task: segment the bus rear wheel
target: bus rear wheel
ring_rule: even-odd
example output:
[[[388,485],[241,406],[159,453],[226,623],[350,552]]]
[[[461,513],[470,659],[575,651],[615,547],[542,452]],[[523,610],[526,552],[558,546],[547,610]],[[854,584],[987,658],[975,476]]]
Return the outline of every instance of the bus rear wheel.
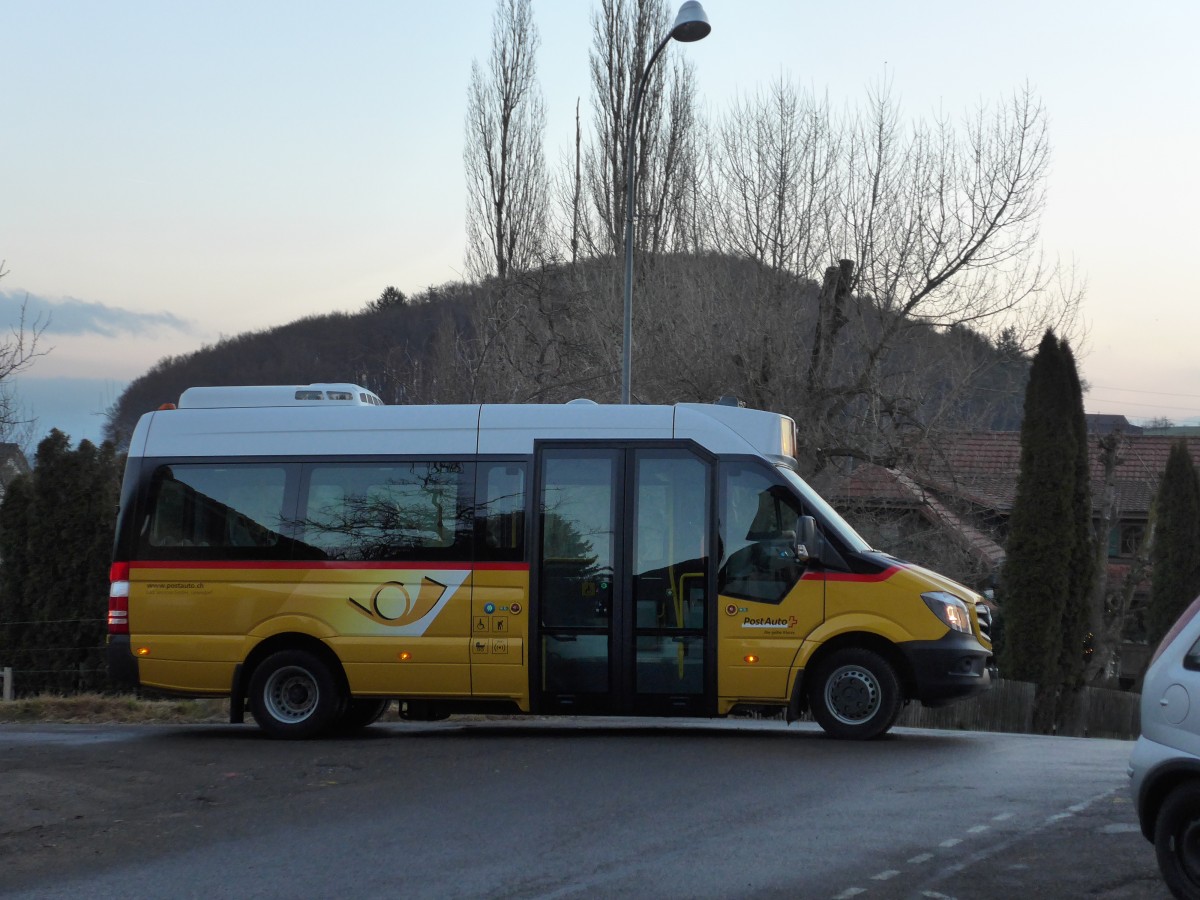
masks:
[[[328,665],[316,656],[304,650],[283,650],[275,653],[263,660],[255,669],[249,684],[249,703],[252,716],[269,737],[285,739],[305,739],[314,737],[326,731],[335,723],[345,704],[339,685]]]
[[[341,735],[349,735],[358,732],[375,723],[386,713],[393,701],[389,699],[351,699],[347,703],[343,711],[334,725],[334,730]]]
[[[808,689],[808,700],[815,719],[829,735],[843,739],[868,740],[881,736],[891,728],[899,713],[902,701],[899,679],[892,665],[877,653],[863,648],[847,648],[834,652],[819,664]]]

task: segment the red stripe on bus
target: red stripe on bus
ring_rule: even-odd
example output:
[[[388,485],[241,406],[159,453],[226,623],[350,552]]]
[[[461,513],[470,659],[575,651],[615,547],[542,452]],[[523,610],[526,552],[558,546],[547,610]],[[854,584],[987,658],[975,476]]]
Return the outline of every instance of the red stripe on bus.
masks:
[[[888,580],[903,568],[895,565],[890,567],[876,574],[861,574],[819,571],[810,571],[805,573],[801,580],[815,580],[839,582],[868,583],[882,582]]]
[[[429,570],[433,569],[507,571],[527,571],[530,567],[527,563],[491,562],[474,564],[461,562],[362,562],[340,561],[134,561],[128,564],[133,569],[198,569],[221,570]]]

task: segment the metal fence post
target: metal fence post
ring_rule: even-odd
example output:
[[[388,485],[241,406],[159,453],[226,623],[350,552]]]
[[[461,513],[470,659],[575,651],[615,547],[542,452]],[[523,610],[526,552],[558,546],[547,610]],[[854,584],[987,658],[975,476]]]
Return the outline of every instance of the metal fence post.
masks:
[[[8,702],[13,700],[13,681],[12,668],[5,666],[0,672],[0,679],[3,683],[2,696],[4,701]]]

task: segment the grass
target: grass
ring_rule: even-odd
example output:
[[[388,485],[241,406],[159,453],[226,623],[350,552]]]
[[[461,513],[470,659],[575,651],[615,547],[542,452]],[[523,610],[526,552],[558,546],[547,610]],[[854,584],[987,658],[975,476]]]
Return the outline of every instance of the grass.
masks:
[[[47,694],[0,703],[0,724],[39,723],[100,724],[128,723],[137,724],[154,724],[220,722],[228,722],[228,699],[197,700],[189,699],[165,700],[146,700],[130,695],[107,695],[92,693],[67,696],[60,696]]]

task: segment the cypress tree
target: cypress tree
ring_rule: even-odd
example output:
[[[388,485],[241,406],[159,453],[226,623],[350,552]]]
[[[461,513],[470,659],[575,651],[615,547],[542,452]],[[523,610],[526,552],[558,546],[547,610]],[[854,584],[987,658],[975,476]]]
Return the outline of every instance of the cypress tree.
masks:
[[[1065,339],[1059,346],[1070,392],[1069,423],[1074,443],[1072,486],[1072,522],[1073,536],[1070,563],[1068,592],[1063,627],[1063,654],[1060,663],[1065,685],[1075,689],[1083,686],[1084,646],[1089,624],[1089,603],[1096,576],[1096,566],[1090,469],[1090,448],[1083,402],[1083,394],[1074,356]]]
[[[5,648],[22,693],[42,691],[68,692],[103,688],[108,682],[102,653],[106,628],[107,577],[121,470],[111,443],[98,447],[85,440],[73,451],[68,437],[54,429],[38,446],[33,474],[12,484],[0,507],[0,549],[5,563],[0,585],[3,608],[1,621],[28,623],[4,628]]]
[[[1048,330],[1031,365],[1021,432],[1020,469],[1001,579],[1001,599],[1006,635],[1000,661],[1003,676],[1037,684],[1034,720],[1039,731],[1051,732],[1059,719],[1059,697],[1081,674],[1086,611],[1082,611],[1091,572],[1082,561],[1090,549],[1090,490],[1087,484],[1087,443],[1078,378],[1070,350]]]
[[[26,540],[31,500],[31,475],[22,475],[13,480],[7,488],[0,509],[0,587],[0,666],[29,667],[25,648],[33,645],[25,640],[33,614],[29,606],[24,588],[28,578],[29,562]]]
[[[1185,440],[1179,440],[1172,445],[1164,473],[1155,500],[1155,535],[1151,551],[1151,596],[1146,619],[1147,636],[1152,644],[1158,642],[1185,608],[1200,592],[1200,482]]]

